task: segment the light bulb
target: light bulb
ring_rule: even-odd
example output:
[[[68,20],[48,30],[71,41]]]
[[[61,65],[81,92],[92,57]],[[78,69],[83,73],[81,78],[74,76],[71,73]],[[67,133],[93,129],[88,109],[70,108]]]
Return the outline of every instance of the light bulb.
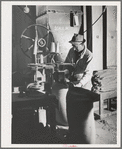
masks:
[[[30,9],[26,6],[25,8],[24,6],[24,11],[25,13],[29,13]]]

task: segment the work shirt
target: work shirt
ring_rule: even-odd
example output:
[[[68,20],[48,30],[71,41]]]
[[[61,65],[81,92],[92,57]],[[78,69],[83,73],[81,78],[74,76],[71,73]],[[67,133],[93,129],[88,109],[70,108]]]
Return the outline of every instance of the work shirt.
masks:
[[[93,54],[86,48],[81,52],[79,56],[75,53],[77,53],[74,49],[73,47],[72,47],[69,52],[66,58],[65,63],[74,63],[74,71],[70,81],[75,81],[79,80],[79,82],[83,88],[91,90],[91,79],[93,71],[92,66],[92,64]]]

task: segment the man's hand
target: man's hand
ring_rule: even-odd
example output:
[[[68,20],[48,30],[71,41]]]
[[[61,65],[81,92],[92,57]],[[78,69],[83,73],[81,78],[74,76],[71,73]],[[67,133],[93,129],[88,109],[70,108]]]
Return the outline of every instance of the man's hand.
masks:
[[[81,82],[79,80],[77,81],[70,82],[70,80],[66,78],[65,79],[66,84],[70,87],[82,87],[83,86]]]
[[[82,85],[79,81],[75,81],[73,82],[67,82],[67,85],[70,87],[82,87]]]
[[[74,83],[73,81],[74,87],[82,87],[82,83],[78,81],[74,81]]]
[[[74,87],[74,86],[73,82],[67,82],[67,85],[70,87]]]

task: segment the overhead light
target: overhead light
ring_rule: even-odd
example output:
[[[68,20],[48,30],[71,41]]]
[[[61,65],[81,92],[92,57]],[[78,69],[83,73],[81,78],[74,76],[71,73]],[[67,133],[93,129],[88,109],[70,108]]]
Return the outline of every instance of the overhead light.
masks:
[[[24,11],[25,13],[29,13],[30,10],[28,6],[27,8],[27,4],[25,8],[24,6]]]

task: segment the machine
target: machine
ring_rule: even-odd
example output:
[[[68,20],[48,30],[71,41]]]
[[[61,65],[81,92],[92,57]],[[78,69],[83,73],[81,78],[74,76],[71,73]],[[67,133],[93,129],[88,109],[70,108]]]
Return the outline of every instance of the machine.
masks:
[[[36,96],[47,93],[51,93],[51,88],[53,81],[54,80],[60,82],[63,80],[64,82],[66,75],[68,78],[69,73],[69,69],[63,69],[67,67],[65,66],[73,67],[73,64],[67,64],[62,62],[61,58],[59,53],[57,53],[50,49],[51,48],[51,44],[52,42],[54,43],[53,35],[50,29],[48,29],[49,27],[48,28],[39,24],[34,24],[29,26],[22,32],[20,40],[20,46],[22,51],[28,58],[32,59],[33,63],[29,63],[28,66],[34,73],[34,78],[32,83],[27,84],[25,93],[26,92],[28,96]],[[26,44],[28,46],[26,47],[23,46],[24,44],[28,39],[30,42]],[[29,37],[31,36],[31,32],[33,32],[35,33],[35,37]],[[31,42],[31,46],[30,44]]]

